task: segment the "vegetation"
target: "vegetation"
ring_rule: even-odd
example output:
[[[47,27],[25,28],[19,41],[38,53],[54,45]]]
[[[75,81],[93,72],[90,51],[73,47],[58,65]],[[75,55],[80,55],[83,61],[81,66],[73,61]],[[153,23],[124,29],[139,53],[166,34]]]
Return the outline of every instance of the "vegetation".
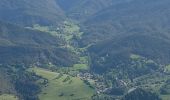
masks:
[[[1,54],[0,63],[3,64],[9,65],[15,63],[20,64],[31,65],[35,64],[37,65],[42,64],[44,65],[50,63],[60,66],[71,66],[76,62],[77,57],[71,52],[63,48],[60,48],[61,43],[62,45],[62,40],[58,39],[60,38],[54,37],[44,32],[43,32],[27,29],[10,24],[6,23],[0,22],[1,26],[0,25],[0,30],[2,31],[0,35],[2,37],[0,41],[0,52],[2,52]],[[4,30],[5,27],[8,30]]]
[[[8,94],[4,94],[0,95],[0,100],[19,100],[16,96]]]
[[[62,75],[58,73],[49,71],[44,69],[38,68],[32,68],[28,70],[35,72],[36,74],[37,75],[48,81],[46,84],[41,85],[42,89],[42,91],[39,95],[40,100],[48,100],[46,99],[55,100],[66,100],[71,99],[69,100],[79,99],[90,100],[90,99],[93,95],[94,94],[94,90],[86,85],[83,81],[76,77],[68,76],[70,75],[62,74]],[[58,77],[59,76],[61,77]]]
[[[169,100],[170,96],[170,48],[169,21],[170,13],[169,0],[68,0],[17,0],[13,1],[9,0],[1,0],[0,7],[0,34],[0,99],[6,99],[37,100],[89,100],[139,100],[143,99],[150,100]]]
[[[170,73],[170,65],[166,65],[168,66],[165,66],[165,71],[168,73]]]
[[[83,32],[80,31],[80,27],[72,22],[73,21],[64,21],[61,25],[57,27],[53,26],[41,26],[37,24],[33,26],[33,28],[28,27],[30,28],[28,29],[38,30],[44,32],[46,32],[52,35],[61,39],[62,41],[63,39],[63,45],[61,45],[61,48],[65,48],[72,52],[76,55],[80,57],[79,58],[78,62],[74,64],[74,65],[69,68],[71,70],[77,71],[82,70],[88,70],[89,68],[89,61],[87,60],[89,60],[88,56],[84,53],[86,52],[86,48],[83,49],[79,47],[78,41],[82,38]]]
[[[131,92],[126,95],[125,96],[123,99],[124,100],[145,100],[143,99],[148,100],[162,100],[158,97],[159,96],[155,94],[141,89],[135,89],[135,90]]]
[[[0,95],[5,93],[14,94],[15,94],[15,91],[14,86],[11,82],[12,79],[11,78],[6,72],[3,68],[0,67]]]
[[[0,16],[0,20],[4,20],[4,21],[17,24],[21,26],[23,25],[26,26],[31,26],[36,23],[46,25],[55,24],[61,22],[64,20],[65,16],[59,6],[55,3],[56,1],[57,0],[47,1],[45,2],[41,0],[32,0],[28,1],[18,0],[14,3],[15,2],[8,0],[10,1],[2,0],[0,4],[0,9],[1,11]],[[37,6],[38,5],[40,6]],[[16,9],[13,9],[14,8]]]
[[[162,100],[169,100],[170,96],[170,95],[161,95]]]

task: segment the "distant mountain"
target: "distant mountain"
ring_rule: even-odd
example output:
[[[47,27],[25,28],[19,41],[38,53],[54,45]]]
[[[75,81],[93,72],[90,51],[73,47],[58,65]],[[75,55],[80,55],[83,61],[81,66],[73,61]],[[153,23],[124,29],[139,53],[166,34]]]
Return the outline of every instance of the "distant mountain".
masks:
[[[48,25],[53,24],[57,24],[62,21],[65,20],[67,19],[65,18],[70,18],[79,21],[84,21],[90,18],[95,15],[102,10],[111,6],[112,6],[123,3],[133,1],[131,0],[118,0],[120,1],[114,0],[106,0],[108,1],[102,0],[58,0],[28,0],[14,0],[16,1],[8,0],[1,0],[0,7],[0,19],[3,20],[13,23],[16,23],[22,25],[26,25],[39,24]]]
[[[0,57],[1,55],[0,62],[2,64],[13,64],[18,63],[31,64],[44,63],[48,64],[50,62],[57,65],[62,66],[68,66],[73,64],[75,56],[74,56],[66,50],[58,47],[63,43],[57,38],[52,36],[47,33],[40,32],[27,29],[10,24],[6,23],[0,22]]]
[[[125,2],[127,2],[130,0],[106,0],[108,1],[104,0],[68,0],[70,1],[66,0],[56,0],[60,6],[65,12],[67,16],[76,20],[83,21],[91,17],[101,10],[110,6]]]
[[[0,5],[0,19],[6,21],[11,22],[9,23],[14,23],[27,26],[29,25],[36,24],[44,24],[46,25],[51,24],[55,24],[61,22],[64,18],[65,17],[62,10],[60,8],[57,4],[55,0],[14,0],[1,0]]]

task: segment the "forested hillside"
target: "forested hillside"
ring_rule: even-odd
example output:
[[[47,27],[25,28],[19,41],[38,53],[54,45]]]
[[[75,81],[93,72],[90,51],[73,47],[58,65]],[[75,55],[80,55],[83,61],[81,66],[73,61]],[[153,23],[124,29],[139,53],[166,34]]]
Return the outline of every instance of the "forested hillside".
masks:
[[[59,38],[51,36],[50,34],[43,32],[27,29],[17,26],[7,23],[5,23],[1,22],[0,25],[0,48],[0,57],[1,55],[0,62],[2,64],[12,64],[16,63],[23,64],[21,63],[28,65],[42,63],[46,64],[50,63],[54,63],[59,66],[67,66],[71,65],[75,62],[74,60],[75,56],[70,52],[64,49],[60,48],[60,44],[61,45],[64,43]]]
[[[57,4],[55,0],[14,0],[16,1],[10,0],[1,0],[0,7],[0,19],[12,23],[10,22],[15,23],[19,25],[29,26],[33,24],[43,24],[45,25],[56,24],[63,21],[61,20],[64,20],[64,16],[63,12]]]
[[[168,6],[170,2],[167,0],[159,1],[161,0],[141,0],[136,0],[126,3],[122,3],[117,5],[111,6],[99,12],[89,19],[84,23],[85,25],[86,36],[84,36],[85,40],[83,41],[88,42],[94,42],[115,36],[115,38],[116,38],[122,35],[127,35],[136,33],[139,34],[145,34],[156,35],[160,36],[169,37],[169,33],[168,35],[169,29],[168,30],[169,24],[168,25],[169,20],[169,6]]]

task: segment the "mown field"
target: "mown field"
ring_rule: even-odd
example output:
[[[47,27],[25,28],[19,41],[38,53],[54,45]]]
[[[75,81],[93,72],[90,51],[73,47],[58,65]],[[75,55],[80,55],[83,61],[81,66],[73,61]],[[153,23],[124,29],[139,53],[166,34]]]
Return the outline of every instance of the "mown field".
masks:
[[[0,95],[0,100],[19,100],[16,96],[8,94],[4,94]]]
[[[90,100],[91,96],[93,96],[94,92],[94,90],[87,85],[80,79],[76,77],[72,77],[68,75],[64,74],[60,74],[55,72],[53,72],[40,68],[31,68],[30,71],[34,71],[35,73],[43,78],[48,80],[48,81],[45,85],[41,85],[42,87],[42,91],[39,95],[40,100]],[[41,79],[41,80],[38,81],[39,84],[41,84],[45,81]]]

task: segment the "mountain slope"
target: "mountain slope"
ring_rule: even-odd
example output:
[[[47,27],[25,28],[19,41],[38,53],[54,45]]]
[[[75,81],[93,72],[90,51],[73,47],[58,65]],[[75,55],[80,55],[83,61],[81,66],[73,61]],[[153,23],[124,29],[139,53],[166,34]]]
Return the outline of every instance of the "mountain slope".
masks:
[[[169,28],[168,30],[169,24],[168,25],[170,13],[169,15],[170,6],[169,8],[170,1],[168,0],[148,0],[135,0],[126,3],[122,3],[114,6],[111,6],[99,12],[94,16],[84,23],[85,27],[84,26],[84,30],[86,33],[84,37],[84,42],[88,41],[91,42],[95,42],[107,38],[115,36],[125,35],[133,33],[146,34],[157,34],[165,35],[169,37]]]
[[[104,0],[68,0],[70,1],[66,0],[56,0],[57,2],[60,6],[66,13],[68,16],[68,17],[72,18],[76,20],[83,21],[91,17],[96,13],[105,8],[109,7],[109,6],[118,4],[123,2],[127,2],[127,0],[118,0],[120,1],[114,0],[106,0],[108,1]]]
[[[161,64],[165,65],[170,63],[170,41],[164,38],[148,35],[146,35],[134,34],[129,36],[125,36],[119,37],[121,38],[107,40],[97,44],[93,46],[88,50],[91,51],[93,65],[92,69],[95,70],[100,70],[100,68],[104,69],[101,71],[107,70],[111,68],[115,68],[115,67],[124,64],[127,68],[129,63],[130,64],[131,55],[135,54],[140,56],[154,61]]]
[[[1,57],[0,59],[0,63],[4,64],[21,63],[27,64],[40,63],[47,63],[51,62],[58,65],[63,66],[68,66],[74,62],[74,56],[66,50],[65,50],[61,48],[57,48],[63,43],[57,38],[52,36],[47,33],[40,32],[27,29],[13,25],[0,22],[0,53]]]
[[[9,74],[8,76],[6,72],[5,74],[5,69],[4,71],[1,67],[0,70],[0,90],[1,94],[4,93],[8,93],[15,94],[16,92],[14,88],[14,86],[11,82],[11,77],[10,79]]]
[[[169,37],[170,39],[169,28],[169,14],[170,6],[169,8],[170,1],[166,0],[141,0],[132,0],[132,1],[119,4],[111,6],[99,12],[84,23],[84,29],[85,33],[82,42],[85,45],[94,44],[89,50],[92,56],[92,69],[95,70],[102,71],[110,69],[123,64],[128,66],[130,59],[130,55],[134,54],[153,60],[158,63],[166,65],[170,63],[169,58],[170,44]]]
[[[64,16],[63,12],[57,4],[55,0],[14,0],[16,1],[10,0],[1,0],[0,5],[0,19],[6,21],[7,21],[11,23],[16,23],[22,25],[42,24],[55,24],[60,21],[63,20]]]

